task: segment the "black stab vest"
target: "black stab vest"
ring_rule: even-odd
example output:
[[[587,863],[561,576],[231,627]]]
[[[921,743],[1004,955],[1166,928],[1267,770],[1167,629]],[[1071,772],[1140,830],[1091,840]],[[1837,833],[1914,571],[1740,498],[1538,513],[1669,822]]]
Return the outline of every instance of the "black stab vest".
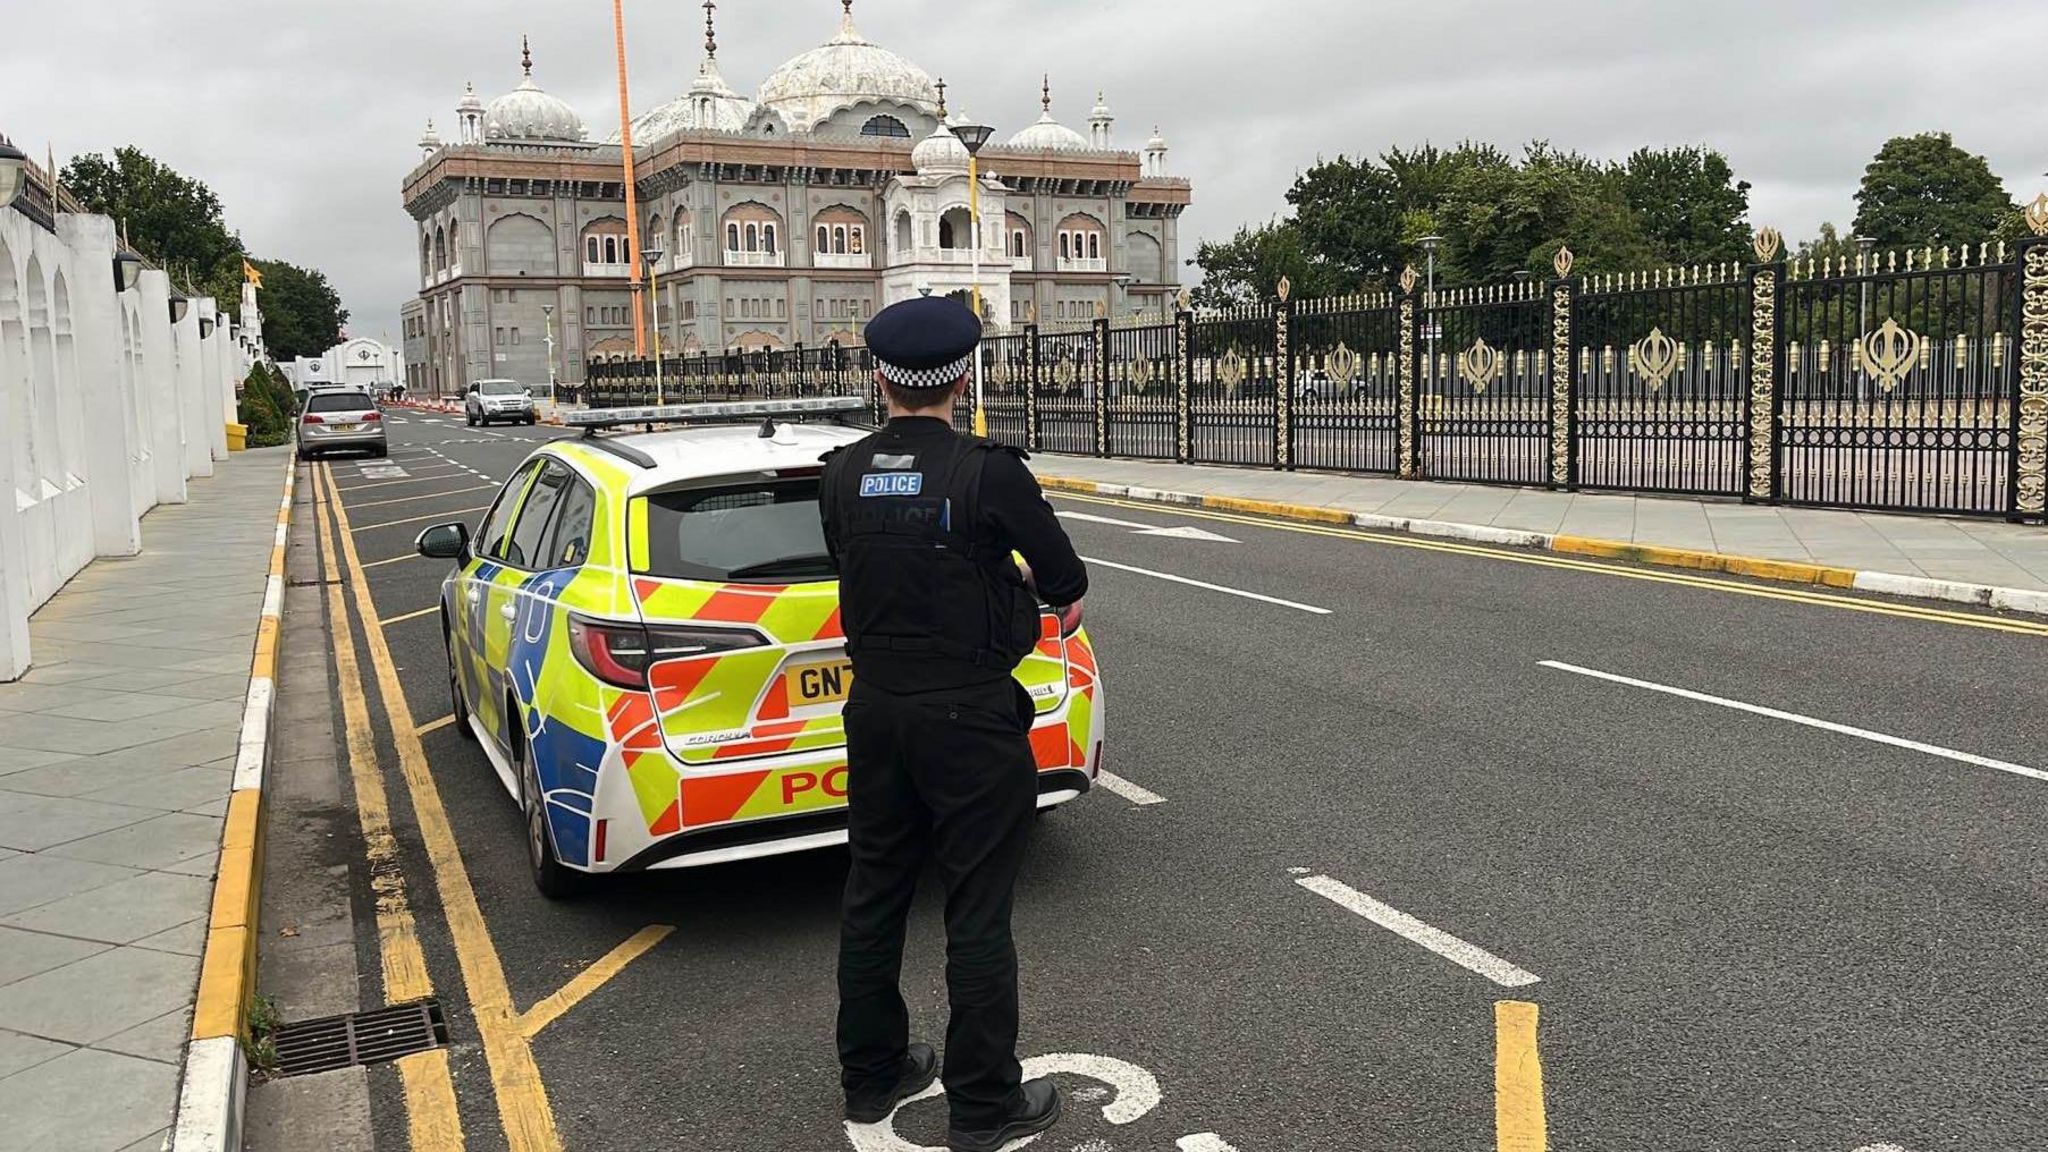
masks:
[[[983,470],[991,452],[1007,450],[991,441],[957,434],[944,439],[906,440],[884,432],[849,446],[830,456],[821,493],[838,542],[842,622],[856,675],[894,691],[919,691],[991,681],[1011,672],[1034,647],[1038,633],[1037,607],[1006,545],[983,529],[979,496]]]

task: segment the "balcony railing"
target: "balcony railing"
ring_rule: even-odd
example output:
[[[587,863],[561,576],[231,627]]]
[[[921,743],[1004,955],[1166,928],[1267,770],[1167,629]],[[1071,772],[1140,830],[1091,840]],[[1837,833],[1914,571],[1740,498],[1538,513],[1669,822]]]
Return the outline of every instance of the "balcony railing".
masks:
[[[772,252],[750,251],[727,249],[724,253],[724,265],[731,267],[760,267],[779,268],[785,266],[785,255],[780,251]]]
[[[868,269],[872,267],[872,256],[866,253],[849,254],[833,253],[817,253],[814,257],[815,267],[826,269]]]
[[[582,266],[582,274],[587,277],[627,278],[631,277],[631,265],[624,263],[597,263],[585,261]]]
[[[1106,258],[1090,258],[1060,257],[1057,262],[1057,271],[1064,273],[1102,273],[1108,271]]]

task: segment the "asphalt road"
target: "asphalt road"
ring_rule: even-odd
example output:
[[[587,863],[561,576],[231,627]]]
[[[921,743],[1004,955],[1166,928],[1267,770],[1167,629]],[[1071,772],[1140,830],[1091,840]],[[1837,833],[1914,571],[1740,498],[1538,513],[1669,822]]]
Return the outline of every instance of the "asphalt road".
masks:
[[[1533,1070],[1549,1148],[1974,1152],[2048,1147],[2048,997],[2048,682],[2041,627],[1910,604],[1206,513],[1060,498],[1076,543],[1095,563],[1087,613],[1109,688],[1108,769],[1164,800],[1142,804],[1102,788],[1042,822],[1020,888],[1016,923],[1024,975],[1023,1055],[1059,1059],[1076,1106],[1040,1148],[1094,1152],[1527,1148]],[[942,1102],[906,1106],[889,1141],[856,1144],[837,1120],[832,964],[843,851],[623,879],[574,905],[544,902],[526,878],[519,816],[477,750],[443,726],[419,738],[458,853],[440,853],[399,768],[400,727],[430,726],[450,711],[435,598],[444,567],[408,556],[414,534],[441,518],[471,521],[547,429],[466,430],[459,419],[394,413],[391,461],[336,460],[330,465],[406,701],[399,727],[370,679],[401,857],[435,985],[452,1018],[454,1082],[467,1149],[539,1148],[500,1121],[507,1085],[493,1079],[473,1006],[479,947],[501,962],[513,1006],[524,1012],[649,925],[676,929],[533,1035],[530,1047],[561,1144],[571,1149],[829,1150],[938,1144]],[[904,983],[918,1035],[943,1037],[944,1001],[938,907],[929,897],[916,910]],[[408,1123],[399,1075],[375,1075],[380,1147],[405,1148]],[[473,889],[486,939],[449,927],[451,868]],[[1539,1006],[1534,1060],[1518,1042],[1505,1003]],[[358,950],[377,956],[375,924],[365,922]]]

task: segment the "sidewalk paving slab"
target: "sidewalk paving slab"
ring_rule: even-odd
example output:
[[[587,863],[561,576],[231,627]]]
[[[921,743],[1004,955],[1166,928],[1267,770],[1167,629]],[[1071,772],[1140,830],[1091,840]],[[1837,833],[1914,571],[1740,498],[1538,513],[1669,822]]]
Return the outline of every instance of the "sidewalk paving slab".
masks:
[[[157,1151],[173,1118],[181,1063],[188,1042],[221,836],[278,509],[282,450],[239,452],[208,478],[191,482],[189,503],[156,508],[144,520],[141,554],[93,562],[35,614],[30,623],[34,665],[19,682],[0,685],[0,1114],[8,1118],[0,1149],[73,1152]]]
[[[1786,561],[2034,592],[2048,592],[2048,528],[1986,519],[1743,504],[1733,500],[1579,492],[1439,482],[1404,481],[1388,477],[1308,473],[1040,454],[1031,461],[1039,476],[1198,495],[1273,500],[1337,510],[1616,541],[1629,544]]]

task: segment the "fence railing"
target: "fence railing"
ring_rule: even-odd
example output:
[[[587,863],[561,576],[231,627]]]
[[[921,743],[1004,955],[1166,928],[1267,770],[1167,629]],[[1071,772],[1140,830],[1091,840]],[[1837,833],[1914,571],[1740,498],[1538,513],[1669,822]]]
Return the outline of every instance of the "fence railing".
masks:
[[[2010,252],[2002,244],[1823,262],[1784,259],[1774,230],[1755,237],[1756,264],[1574,278],[1570,251],[1559,251],[1551,279],[1427,294],[1410,267],[1385,294],[1292,300],[1285,280],[1275,301],[1241,309],[1133,318],[1055,330],[1029,326],[985,339],[981,386],[992,437],[1035,451],[1546,487],[1737,497],[1751,501],[2043,519],[2048,487],[2048,196],[2027,213],[2035,234]],[[672,400],[754,395],[862,394],[881,410],[865,348],[792,349],[670,358],[663,363],[663,396]],[[651,361],[591,365],[587,395],[594,405],[649,403],[657,391]]]

